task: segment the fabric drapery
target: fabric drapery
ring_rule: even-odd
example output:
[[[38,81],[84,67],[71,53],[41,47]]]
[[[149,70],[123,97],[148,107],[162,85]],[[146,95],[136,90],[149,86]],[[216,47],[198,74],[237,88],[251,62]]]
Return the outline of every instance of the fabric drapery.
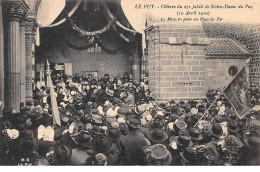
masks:
[[[82,0],[78,0],[77,2],[72,9],[68,14],[67,16],[70,17],[72,16],[79,6],[81,4]],[[65,22],[66,21],[66,17],[65,17],[59,21],[48,26],[46,27],[54,27],[59,25]]]
[[[42,27],[49,26],[58,16],[62,11],[64,8],[66,3],[65,0],[42,0],[40,4],[39,8],[37,12],[37,18],[36,20],[39,26]]]
[[[39,26],[38,27],[36,31],[36,44],[38,47],[40,43],[39,36],[39,27],[46,27],[50,25],[51,25],[52,22],[57,18],[64,8],[66,4],[66,0],[41,0],[41,2],[38,9],[37,14],[37,16],[36,21]]]
[[[142,10],[135,10],[133,13],[133,9],[135,9],[135,5],[139,3],[137,2],[141,0],[121,0],[121,6],[124,13],[127,19],[131,25],[138,33],[142,34],[142,44],[143,54],[146,47],[145,35],[146,23],[147,19],[146,12]]]

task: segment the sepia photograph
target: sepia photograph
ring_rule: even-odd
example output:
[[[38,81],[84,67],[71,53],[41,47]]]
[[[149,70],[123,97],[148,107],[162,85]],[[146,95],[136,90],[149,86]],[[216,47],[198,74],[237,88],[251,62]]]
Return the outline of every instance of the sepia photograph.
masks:
[[[4,166],[52,166],[50,170],[56,166],[182,166],[230,166],[260,166],[260,160],[260,0],[0,0],[0,169]]]

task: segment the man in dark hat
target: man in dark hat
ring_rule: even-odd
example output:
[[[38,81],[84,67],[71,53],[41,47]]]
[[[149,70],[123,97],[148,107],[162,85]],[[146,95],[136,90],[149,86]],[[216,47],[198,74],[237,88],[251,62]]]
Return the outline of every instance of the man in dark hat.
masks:
[[[210,131],[209,131],[211,135],[210,138],[211,136],[211,140],[209,137],[208,139],[208,143],[206,143],[207,146],[211,146],[215,148],[217,148],[219,142],[223,141],[223,138],[220,136],[223,136],[223,131],[222,126],[218,123],[213,123],[211,129],[210,127]]]
[[[217,150],[213,147],[205,146],[205,148],[203,144],[202,147],[201,145],[202,149],[201,153],[203,153],[203,158],[200,159],[202,160],[200,164],[203,165],[217,165],[217,163],[219,160],[219,154]]]
[[[72,154],[72,150],[70,146],[65,145],[61,145],[57,147],[54,152],[55,165],[65,165],[69,164],[70,159]]]
[[[243,140],[246,146],[246,149],[243,156],[241,157],[241,161],[245,160],[244,161],[245,165],[259,165],[260,159],[260,152],[259,154],[260,148],[260,133],[259,133],[255,131],[248,131],[250,132],[246,132],[243,136]]]
[[[128,134],[125,136],[121,136],[118,143],[119,147],[120,155],[120,164],[123,165],[143,165],[144,163],[144,155],[143,151],[145,146],[150,145],[149,140],[145,138],[143,134],[137,131],[141,127],[141,123],[140,119],[134,116],[133,116],[129,118],[128,118],[126,122],[128,126],[129,130]]]
[[[127,135],[128,131],[128,126],[124,123],[120,123],[119,125],[119,129],[122,135],[125,135],[123,136]]]
[[[236,134],[239,130],[238,126],[236,121],[230,121],[227,125],[228,134],[231,135],[236,135]]]
[[[202,133],[201,135],[201,131],[196,128],[193,127],[189,129],[189,134],[191,138],[192,142],[198,145],[200,145],[203,138]]]
[[[34,136],[33,131],[28,130],[23,134],[23,138],[20,143],[19,147],[20,153],[20,157],[18,160],[18,165],[23,166],[37,165],[39,162],[40,160],[41,164],[48,165],[49,165],[48,159],[39,155],[38,154],[36,151],[37,148],[39,143],[38,139],[35,137]]]
[[[108,165],[107,160],[107,158],[105,154],[101,153],[97,153],[93,158],[89,159],[89,160],[86,164],[86,165],[101,166],[106,166]]]
[[[148,138],[151,144],[151,145],[160,143],[163,144],[167,145],[166,141],[167,141],[168,137],[167,133],[164,130],[157,128],[154,129],[148,132]]]
[[[182,166],[183,165],[200,165],[201,163],[202,158],[203,154],[199,154],[196,148],[194,147],[187,147],[183,150],[184,151],[180,153],[181,159]]]
[[[86,163],[87,159],[89,156],[88,151],[91,147],[91,144],[92,138],[89,132],[82,132],[74,138],[75,142],[78,146],[77,148],[72,149],[72,153],[69,164],[72,165],[84,165]]]
[[[100,134],[93,138],[92,143],[91,141],[91,146],[92,150],[87,152],[91,156],[86,159],[86,165],[94,165],[91,163],[95,160],[95,156],[99,153],[103,153],[106,156],[107,160],[107,165],[115,165],[115,158],[111,150],[112,146],[112,141],[110,137],[104,134]]]
[[[120,140],[121,135],[121,131],[117,128],[109,128],[106,132],[106,134],[110,137],[112,141],[112,145],[111,152],[113,155],[115,160],[115,164],[119,164],[120,162],[119,156],[119,152],[118,143],[117,145],[119,138]]]

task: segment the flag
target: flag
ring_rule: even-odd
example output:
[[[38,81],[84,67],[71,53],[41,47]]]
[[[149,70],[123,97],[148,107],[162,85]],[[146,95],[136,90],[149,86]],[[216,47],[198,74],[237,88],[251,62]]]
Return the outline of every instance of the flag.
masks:
[[[247,75],[245,67],[243,67],[243,68],[235,77],[231,82],[226,88],[224,91],[224,94],[225,96],[229,101],[233,107],[239,119],[242,119],[246,114],[249,110],[251,105],[250,101],[249,90],[249,85],[247,79]]]
[[[56,124],[60,126],[61,126],[60,118],[58,109],[57,102],[54,90],[54,87],[49,73],[47,76],[47,83],[49,88],[50,88],[51,104],[52,110],[53,122],[54,126]]]

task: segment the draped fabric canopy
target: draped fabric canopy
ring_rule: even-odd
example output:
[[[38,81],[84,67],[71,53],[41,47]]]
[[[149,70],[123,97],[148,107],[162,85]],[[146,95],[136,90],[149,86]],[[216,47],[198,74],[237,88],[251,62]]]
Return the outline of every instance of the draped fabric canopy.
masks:
[[[146,12],[142,10],[135,10],[133,13],[133,9],[135,9],[135,5],[139,3],[137,2],[141,0],[121,0],[121,6],[124,13],[127,19],[133,28],[138,32],[142,34],[142,43],[143,51],[145,47],[146,49],[145,35],[146,23],[147,19]]]
[[[36,21],[38,25],[37,29],[36,38],[36,45],[40,45],[39,36],[39,27],[51,27],[56,26],[67,20],[65,19],[64,19],[56,23],[52,24],[55,20],[60,14],[62,12],[66,5],[66,0],[41,0],[37,13]],[[121,0],[120,4],[123,11],[128,21],[135,30],[137,32],[141,34],[142,34],[142,43],[143,51],[145,47],[146,49],[145,36],[146,23],[147,19],[146,12],[141,10],[136,10],[133,12],[134,7],[135,9],[135,4],[137,4],[139,0]],[[75,12],[79,5],[82,0],[78,0],[77,2],[69,14],[71,15]]]
[[[37,14],[37,16],[36,21],[39,26],[38,28],[37,26],[36,41],[36,45],[40,46],[39,45],[40,43],[39,31],[39,27],[46,27],[50,25],[51,25],[52,22],[57,18],[64,8],[66,4],[66,0],[41,0],[41,2],[38,9]]]
[[[40,27],[44,27],[48,26],[57,18],[64,8],[66,4],[66,1],[64,0],[42,0],[40,4],[39,8],[37,12],[37,17],[36,21]]]

